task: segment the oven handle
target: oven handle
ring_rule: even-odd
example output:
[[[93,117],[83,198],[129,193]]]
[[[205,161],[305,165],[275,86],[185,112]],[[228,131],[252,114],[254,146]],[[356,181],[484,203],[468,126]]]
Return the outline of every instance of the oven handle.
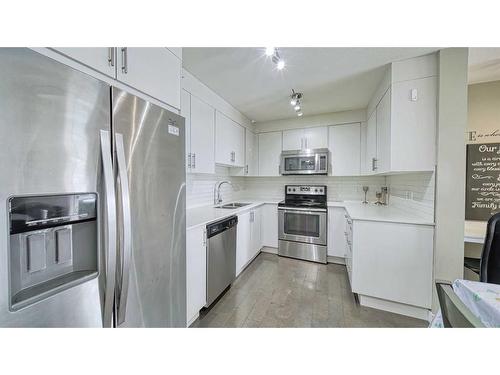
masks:
[[[282,210],[288,212],[300,211],[301,212],[312,212],[319,213],[317,212],[323,213],[327,213],[327,210],[325,209],[317,208],[319,209],[311,208],[302,208],[298,207],[296,208],[278,207],[278,210]]]

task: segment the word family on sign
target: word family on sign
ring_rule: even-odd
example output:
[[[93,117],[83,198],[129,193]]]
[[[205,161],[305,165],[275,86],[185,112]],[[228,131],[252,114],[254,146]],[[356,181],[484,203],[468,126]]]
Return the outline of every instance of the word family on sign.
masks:
[[[487,220],[495,213],[499,211],[500,205],[500,144],[471,144],[467,146],[467,180],[466,203],[466,219],[471,220]]]

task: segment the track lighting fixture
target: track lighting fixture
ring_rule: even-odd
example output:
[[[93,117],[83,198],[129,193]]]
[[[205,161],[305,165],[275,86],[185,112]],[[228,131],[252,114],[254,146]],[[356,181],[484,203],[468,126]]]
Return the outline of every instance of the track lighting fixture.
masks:
[[[293,88],[292,91],[292,93],[290,97],[290,103],[293,107],[299,117],[303,115],[303,114],[301,111],[301,100],[303,96],[303,94],[299,92],[295,92]]]
[[[285,62],[280,56],[277,48],[275,47],[266,47],[265,51],[265,55],[269,57],[271,57],[272,62],[276,65],[277,69],[278,70],[282,70],[285,66]]]

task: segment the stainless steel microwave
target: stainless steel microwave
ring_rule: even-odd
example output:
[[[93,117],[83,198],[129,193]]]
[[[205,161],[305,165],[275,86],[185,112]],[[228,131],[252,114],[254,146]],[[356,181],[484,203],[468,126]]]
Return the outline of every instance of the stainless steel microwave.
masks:
[[[283,175],[300,175],[304,174],[311,175],[328,175],[328,163],[329,151],[326,147],[321,149],[313,149],[295,150],[283,151],[281,155],[280,172]]]

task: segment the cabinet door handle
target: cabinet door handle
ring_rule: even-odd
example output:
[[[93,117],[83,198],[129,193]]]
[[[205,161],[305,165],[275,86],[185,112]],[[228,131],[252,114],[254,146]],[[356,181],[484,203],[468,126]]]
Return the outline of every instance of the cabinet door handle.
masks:
[[[188,153],[188,168],[191,168],[191,162],[192,154],[190,153]]]
[[[206,246],[207,242],[207,235],[206,228],[203,232],[203,246]]]
[[[122,73],[127,74],[128,72],[127,52],[127,48],[126,47],[122,47],[121,49],[122,59],[122,68],[121,66]]]
[[[114,67],[115,65],[115,59],[114,48],[112,47],[108,47],[108,62],[109,66]]]
[[[192,153],[192,159],[191,163],[192,169],[195,169],[196,167],[196,154],[194,153]]]
[[[245,167],[245,174],[248,175],[248,163]]]
[[[374,171],[378,168],[376,164],[377,163],[377,159],[376,158],[372,158],[372,171]]]

